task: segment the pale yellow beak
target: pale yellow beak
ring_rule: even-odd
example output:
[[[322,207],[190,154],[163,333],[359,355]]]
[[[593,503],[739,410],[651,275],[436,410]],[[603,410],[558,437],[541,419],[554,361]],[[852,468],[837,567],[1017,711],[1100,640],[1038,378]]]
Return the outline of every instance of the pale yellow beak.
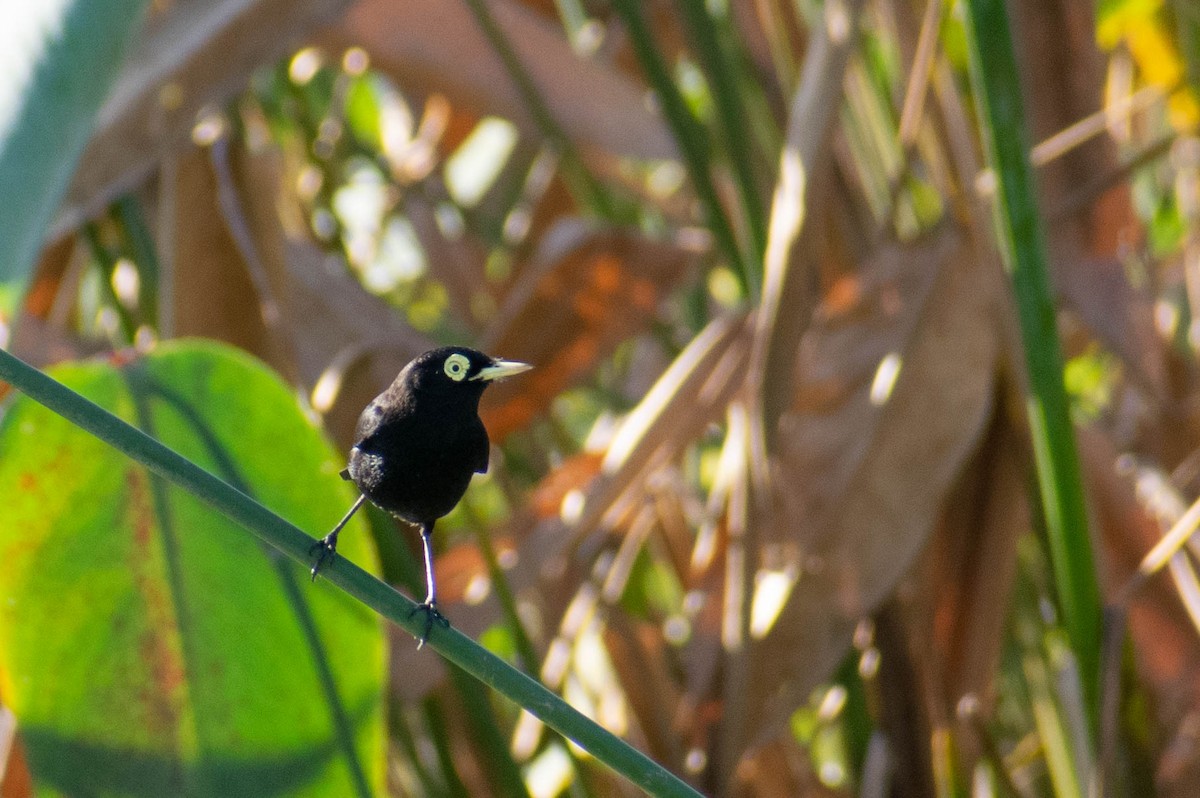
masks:
[[[530,370],[533,366],[523,362],[500,360],[494,360],[491,365],[481,370],[478,374],[471,378],[473,380],[492,381],[512,376]]]

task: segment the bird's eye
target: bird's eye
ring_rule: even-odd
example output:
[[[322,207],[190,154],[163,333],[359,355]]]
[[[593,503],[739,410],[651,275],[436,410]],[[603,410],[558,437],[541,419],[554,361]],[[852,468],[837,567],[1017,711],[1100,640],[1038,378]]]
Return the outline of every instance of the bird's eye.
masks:
[[[470,363],[467,357],[461,354],[456,353],[450,355],[446,360],[444,364],[444,373],[454,381],[462,381],[465,377],[469,369]]]

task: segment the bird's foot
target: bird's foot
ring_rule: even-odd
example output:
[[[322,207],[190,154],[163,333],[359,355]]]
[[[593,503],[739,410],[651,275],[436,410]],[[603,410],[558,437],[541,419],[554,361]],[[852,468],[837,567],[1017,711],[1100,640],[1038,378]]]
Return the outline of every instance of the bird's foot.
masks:
[[[335,532],[315,542],[309,549],[309,556],[316,554],[316,559],[311,569],[311,577],[314,582],[320,569],[327,561],[331,561],[336,555],[337,536]]]
[[[418,639],[418,650],[420,650],[426,642],[435,623],[444,628],[450,628],[450,622],[437,608],[436,601],[429,600],[416,606],[409,612],[409,618],[418,613],[426,615],[422,634]]]

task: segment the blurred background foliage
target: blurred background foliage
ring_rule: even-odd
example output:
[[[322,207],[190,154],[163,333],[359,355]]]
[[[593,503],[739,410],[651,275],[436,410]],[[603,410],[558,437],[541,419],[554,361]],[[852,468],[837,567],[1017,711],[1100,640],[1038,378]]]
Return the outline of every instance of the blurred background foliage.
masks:
[[[155,0],[147,5],[62,3],[112,48],[60,47],[46,62],[72,77],[74,95],[31,82],[0,161],[7,215],[0,287],[0,342],[320,535],[340,517],[351,498],[335,472],[349,442],[358,412],[411,357],[439,343],[466,343],[537,367],[484,398],[495,463],[440,528],[439,585],[452,622],[711,795],[1082,795],[1099,783],[1112,794],[1200,795],[1200,588],[1192,543],[1139,566],[1168,530],[1186,535],[1200,486],[1200,137],[1200,12],[1186,0],[1008,0],[1052,279],[1106,631],[1104,650],[1076,651],[1062,608],[1102,609],[1056,584],[1026,418],[1024,358],[990,211],[996,192],[972,92],[965,4],[951,0],[420,0]],[[237,534],[61,421],[10,394],[0,424],[0,551],[6,572],[0,580],[0,795],[201,793],[457,795],[626,795],[634,789],[413,643],[242,539],[242,555],[212,544]],[[418,583],[413,534],[374,513],[348,537],[346,555],[408,589]],[[1097,678],[1105,688],[1098,708],[1085,685]]]

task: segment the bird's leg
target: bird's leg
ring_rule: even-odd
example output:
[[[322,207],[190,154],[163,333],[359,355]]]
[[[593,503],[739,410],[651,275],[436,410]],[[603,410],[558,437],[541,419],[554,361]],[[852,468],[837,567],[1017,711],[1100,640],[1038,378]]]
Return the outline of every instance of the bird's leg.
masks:
[[[319,570],[326,560],[332,558],[336,553],[337,538],[340,531],[350,520],[362,505],[367,497],[360,495],[350,509],[329,534],[314,543],[310,548],[309,552],[310,556],[319,551],[318,555],[311,569],[311,577],[314,582]]]
[[[426,600],[412,609],[410,615],[420,612],[425,613],[425,621],[423,633],[418,639],[418,650],[423,647],[435,622],[446,629],[450,626],[449,621],[441,614],[436,605],[436,584],[433,563],[432,542],[431,538],[435,522],[429,522],[421,525],[421,535],[423,546],[427,592]]]

